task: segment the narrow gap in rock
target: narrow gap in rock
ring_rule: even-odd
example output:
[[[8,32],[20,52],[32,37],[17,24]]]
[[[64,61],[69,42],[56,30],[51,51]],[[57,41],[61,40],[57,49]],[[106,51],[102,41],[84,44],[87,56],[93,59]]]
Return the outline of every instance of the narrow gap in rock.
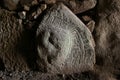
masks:
[[[96,64],[100,66],[103,66],[104,62],[104,59],[100,56],[96,55]]]
[[[0,0],[0,8],[4,8],[3,7],[4,3],[3,5],[3,0]]]
[[[1,58],[0,59],[0,70],[3,71],[5,70],[5,66]]]
[[[51,63],[51,57],[49,56],[47,56],[47,59],[48,63],[52,64]]]

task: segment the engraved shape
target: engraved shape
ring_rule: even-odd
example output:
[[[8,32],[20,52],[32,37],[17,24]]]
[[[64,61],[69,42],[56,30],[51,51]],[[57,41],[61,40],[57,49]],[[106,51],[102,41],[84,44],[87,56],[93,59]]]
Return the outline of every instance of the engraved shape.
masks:
[[[51,9],[47,11],[47,14],[45,14],[38,28],[37,29],[36,35],[37,41],[37,49],[40,59],[41,60],[45,60],[40,62],[44,62],[44,64],[47,70],[47,72],[54,73],[60,73],[67,74],[80,72],[88,70],[92,70],[95,62],[95,55],[94,48],[92,42],[93,39],[91,33],[87,27],[70,11],[67,7],[62,4],[57,4],[59,5],[54,5]]]

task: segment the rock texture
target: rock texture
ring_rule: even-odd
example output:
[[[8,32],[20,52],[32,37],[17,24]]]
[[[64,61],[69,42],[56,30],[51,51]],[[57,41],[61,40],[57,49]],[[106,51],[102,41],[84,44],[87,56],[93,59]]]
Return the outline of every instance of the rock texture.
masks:
[[[65,4],[76,14],[84,12],[91,9],[95,7],[97,2],[96,0],[56,0],[56,1],[60,2],[59,1],[64,3]]]
[[[58,74],[55,75],[43,73],[30,71],[28,72],[16,72],[18,71],[10,72],[4,72],[0,71],[0,80],[99,80],[94,76],[95,75],[89,72],[85,72],[80,74],[75,74],[71,76],[72,75],[61,75],[63,74],[56,75]]]
[[[120,54],[120,27],[119,29],[120,21],[120,0],[0,0],[0,11],[0,80],[120,80],[120,58],[119,60]],[[85,52],[84,46],[92,41],[90,38],[91,35],[90,30],[94,37],[95,42],[94,47],[95,45],[95,54],[92,53],[94,51],[90,44],[88,47],[91,51],[91,54],[86,54],[90,52]],[[83,21],[86,25],[86,26],[67,9],[64,6],[57,8],[58,10],[54,7],[49,10],[51,6],[56,4],[60,2],[63,3]],[[78,73],[68,75],[64,74],[52,75],[44,72],[60,73],[68,73],[78,72]],[[58,13],[66,12],[64,18],[57,14],[53,15],[52,13]],[[64,63],[61,67],[61,65],[65,61],[67,66],[70,64],[74,64],[67,68],[64,67]],[[25,15],[17,15],[22,12],[27,14]],[[83,37],[87,37],[85,42],[83,42]],[[79,48],[71,51],[72,47]],[[69,44],[66,46],[64,46],[66,41]],[[83,68],[80,65],[86,63]],[[38,45],[34,42],[36,38]],[[38,50],[38,54],[37,55],[36,48],[37,46]],[[46,21],[46,15],[49,17]],[[51,22],[50,25],[45,23]],[[92,57],[96,56],[96,60]],[[82,64],[75,65],[80,62]],[[92,69],[93,67],[93,71],[88,71]],[[88,26],[89,30],[85,27]],[[62,8],[62,12],[61,12],[60,8]],[[58,19],[54,18],[57,15],[57,18]],[[79,23],[81,25],[75,25]],[[82,44],[76,44],[80,42]],[[65,53],[65,56],[61,55]],[[86,68],[87,72],[84,72]],[[36,32],[36,27],[37,29],[37,35]],[[81,56],[82,58],[77,59]],[[20,16],[26,17],[22,18]],[[64,20],[59,20],[63,18]],[[94,62],[96,64],[93,66]],[[59,64],[60,66],[55,66]],[[20,17],[21,19],[17,19]],[[42,21],[41,23],[41,19],[43,19]],[[70,22],[67,20],[71,20]],[[61,43],[65,43],[61,45]],[[69,61],[73,61],[69,63]],[[64,71],[62,72],[62,68]],[[83,73],[79,72],[83,71]],[[59,30],[58,28],[59,25]]]
[[[91,9],[95,7],[97,2],[96,0],[2,0],[4,1],[0,3],[3,3],[3,6],[10,10],[17,10],[15,9],[20,8],[26,6],[30,7],[35,5],[39,5],[39,3],[43,3],[42,2],[48,5],[51,4],[55,4],[60,2],[65,4],[67,6],[76,14],[84,12]]]
[[[99,3],[97,8],[98,10],[98,15],[99,15],[98,19],[98,23],[96,24],[95,33],[94,32],[95,36],[96,48],[95,47],[96,51],[96,64],[98,69],[100,69],[100,76],[102,76],[101,79],[99,80],[114,80],[118,79],[119,80],[120,78],[120,77],[117,76],[120,75],[120,13],[119,15],[120,11],[120,0],[109,0],[103,1],[105,0],[99,0]],[[107,74],[108,75],[104,76],[103,75]],[[110,79],[111,77],[115,79]],[[110,75],[112,74],[113,76]]]
[[[54,73],[60,73],[67,74],[81,72],[88,70],[92,70],[95,62],[95,56],[93,42],[92,44],[93,39],[91,33],[85,25],[64,5],[62,4],[56,4],[58,5],[54,5],[50,10],[48,10],[41,22],[38,28],[36,33],[37,43],[37,48],[40,59],[41,60],[40,63],[43,62],[42,64],[47,70],[47,72]]]
[[[16,10],[17,8],[17,7],[19,0],[2,0],[3,2],[3,6],[8,9],[11,10]]]
[[[31,65],[31,60],[34,61],[33,59],[34,57],[31,52],[33,50],[29,47],[31,46],[31,41],[32,39],[30,37],[34,38],[31,36],[33,35],[29,33],[31,32],[26,31],[23,29],[23,25],[21,24],[19,24],[19,20],[14,16],[14,13],[8,11],[0,8],[0,57],[1,63],[2,63],[4,64],[0,64],[0,67],[3,67],[7,70],[9,71],[14,70],[21,70],[19,71],[25,70],[25,71],[30,69],[29,60]],[[32,58],[29,57],[32,56]],[[1,69],[4,70],[3,68]]]

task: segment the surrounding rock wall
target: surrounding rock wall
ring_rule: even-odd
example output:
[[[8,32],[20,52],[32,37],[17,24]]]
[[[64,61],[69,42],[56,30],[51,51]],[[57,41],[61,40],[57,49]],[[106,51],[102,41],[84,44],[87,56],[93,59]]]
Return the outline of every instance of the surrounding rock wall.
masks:
[[[100,80],[109,80],[110,80],[111,75],[112,73],[114,77],[117,77],[120,72],[120,13],[119,15],[120,11],[120,3],[119,5],[120,1],[118,0],[99,0],[97,7],[98,13],[98,23],[96,23],[95,31],[94,35],[96,45],[95,50],[96,48],[96,64],[98,69],[99,69],[101,76],[102,77],[103,77],[103,79]],[[105,79],[104,78],[105,76],[107,78]]]
[[[25,31],[25,28],[24,30],[22,23],[21,25],[19,19],[16,18],[14,12],[10,12],[6,10],[0,8],[0,59],[4,64],[5,65],[0,65],[0,66],[4,66],[6,70],[28,70],[30,69],[30,65],[34,66],[31,62],[35,61],[31,59],[34,57],[34,56],[32,52],[33,50],[33,45],[31,46],[32,43],[31,42],[34,37],[32,33],[32,31]]]

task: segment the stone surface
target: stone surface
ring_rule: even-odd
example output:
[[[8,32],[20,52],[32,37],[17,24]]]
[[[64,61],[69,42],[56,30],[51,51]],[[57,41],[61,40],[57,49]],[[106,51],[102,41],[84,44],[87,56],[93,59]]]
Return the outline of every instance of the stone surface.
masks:
[[[21,11],[23,12],[18,12],[18,15],[20,19],[26,19],[26,11]]]
[[[69,74],[74,73],[81,72],[89,70],[92,70],[95,63],[95,57],[94,48],[92,42],[93,39],[91,33],[87,27],[69,10],[66,6],[62,4],[57,4],[59,5],[54,5],[51,9],[47,11],[42,20],[38,28],[37,29],[36,35],[37,43],[37,48],[40,60],[39,63],[44,66],[47,70],[47,72],[54,73],[62,73]]]
[[[2,0],[4,1],[4,5],[7,9],[12,10],[16,10],[18,8],[24,7],[24,5],[28,6],[29,7],[36,5],[42,4],[40,3],[43,2],[47,4],[47,5],[52,4],[53,5],[54,4],[58,4],[56,3],[62,2],[63,3],[71,9],[75,14],[84,12],[93,8],[94,8],[97,2],[96,0],[80,0],[82,1],[76,0],[37,0],[39,1],[35,0]]]
[[[14,10],[17,9],[17,5],[19,1],[20,0],[3,0],[3,6],[10,10]]]
[[[75,14],[84,12],[93,8],[94,8],[97,2],[96,0],[83,0],[81,1],[77,0],[76,2],[76,6],[72,6],[73,4],[70,5],[73,7],[71,8],[72,10]]]
[[[40,9],[41,7],[42,12],[43,11],[47,8],[47,4],[41,4]]]
[[[35,64],[35,61],[33,60],[34,56],[33,54],[32,56],[32,48],[30,48],[31,44],[31,40],[33,39],[32,34],[30,32],[26,31],[23,29],[23,25],[18,23],[20,23],[20,22],[14,15],[14,13],[8,11],[0,8],[0,59],[3,64],[0,63],[0,67],[5,67],[5,70],[6,70],[10,71],[15,70],[26,71],[31,69],[30,66],[30,65],[32,62],[32,60]],[[32,58],[30,57],[31,55],[32,57]],[[4,69],[2,69],[0,70],[4,70]],[[32,65],[33,67],[33,64]]]
[[[29,6],[33,5],[32,2],[36,0],[20,0],[20,3],[19,4],[23,6],[25,5]]]
[[[43,73],[30,71],[28,72],[23,72],[25,71],[20,72],[14,71],[14,72],[0,71],[0,80],[97,80],[99,79],[95,78],[95,75],[89,72],[87,72],[79,74],[69,75],[64,75],[64,77],[61,73],[61,75],[55,75]]]
[[[34,2],[36,1],[32,2],[34,0],[3,0],[3,2],[2,2],[4,7],[8,9],[9,10],[15,10],[19,8],[24,7],[24,5],[28,6],[29,7],[32,5],[38,4]]]
[[[76,14],[84,12],[93,8],[94,8],[97,2],[96,0],[56,0],[56,2],[62,2],[66,5]]]
[[[29,11],[30,9],[31,8],[26,5],[24,5],[24,10]]]
[[[120,78],[120,77],[118,77],[120,74],[120,13],[119,15],[120,11],[120,0],[99,0],[97,8],[98,12],[98,16],[99,15],[97,20],[99,20],[97,24],[96,23],[95,31],[94,35],[95,34],[94,38],[96,43],[96,48],[95,46],[96,52],[96,64],[100,70],[99,71],[99,75],[102,76],[100,80],[119,80]],[[115,79],[110,79],[112,77]],[[104,75],[106,72],[106,76]],[[114,77],[115,76],[117,77]]]
[[[92,20],[88,22],[86,26],[87,26],[90,31],[93,32],[95,27],[95,21]]]
[[[44,0],[46,4],[52,4],[56,3],[56,0]]]
[[[31,4],[32,4],[32,6],[40,4],[38,2],[38,0],[33,0]]]
[[[31,33],[31,32],[24,30],[22,26],[22,23],[24,23],[24,20],[19,19],[18,21],[14,15],[18,13],[12,13],[12,11],[7,11],[0,8],[0,80],[22,80],[20,79],[27,80],[76,80],[120,80],[120,58],[119,54],[120,42],[120,33],[119,25],[120,21],[120,16],[119,14],[120,10],[119,5],[120,7],[120,1],[118,0],[96,0],[98,1],[97,6],[97,11],[94,9],[91,10],[95,12],[91,13],[90,11],[86,11],[90,12],[87,14],[88,17],[90,13],[94,15],[90,18],[95,18],[93,19],[97,20],[95,28],[93,32],[93,34],[96,44],[95,48],[96,52],[96,61],[95,68],[94,72],[95,76],[89,76],[93,73],[84,73],[84,75],[80,74],[75,74],[73,77],[73,74],[69,76],[70,75],[56,75],[50,76],[46,74],[41,73],[34,71],[22,72],[18,72],[24,70],[34,69],[33,67],[35,67],[36,61],[36,56],[35,58],[36,53],[31,54],[31,49],[33,49],[34,48],[30,48],[31,39],[34,39]],[[57,0],[58,2],[61,1],[66,5],[75,13],[74,10],[75,9],[77,10],[77,13],[81,13],[81,11],[76,9],[83,9],[85,8],[80,8],[80,6],[85,5],[84,7],[86,6],[87,10],[91,9],[91,5],[86,5],[82,3],[89,1],[93,1],[92,0]],[[4,1],[4,0],[0,0],[0,7],[1,5],[1,4],[5,6],[7,4],[6,8],[9,10],[14,10],[16,7],[16,5],[13,1],[15,0],[6,0],[7,2],[3,4],[2,1]],[[24,2],[26,3],[21,6],[24,7],[27,3],[27,6],[31,5],[31,2],[28,2],[33,1],[32,5],[37,6],[38,6],[38,3],[34,0],[29,0],[27,2],[23,0],[23,4]],[[29,30],[33,30],[31,25],[32,25],[33,20],[29,21],[29,26],[25,24],[25,27],[30,27]],[[98,17],[93,17],[95,16],[94,13],[98,14]],[[85,18],[84,20],[89,21],[89,18]],[[44,60],[38,60],[41,61],[37,63],[39,63],[43,61]],[[86,12],[81,14],[86,15]],[[32,8],[30,8],[30,13],[31,12]],[[77,4],[78,8],[74,6],[76,6]],[[38,72],[38,68],[34,70],[37,70]],[[15,70],[20,70],[16,72]],[[41,1],[45,1],[43,0],[38,0]],[[36,12],[37,8],[35,8]],[[46,51],[47,49],[43,50]]]
[[[82,19],[86,22],[88,22],[92,20],[91,17],[90,17],[86,15],[81,17],[83,18]]]

